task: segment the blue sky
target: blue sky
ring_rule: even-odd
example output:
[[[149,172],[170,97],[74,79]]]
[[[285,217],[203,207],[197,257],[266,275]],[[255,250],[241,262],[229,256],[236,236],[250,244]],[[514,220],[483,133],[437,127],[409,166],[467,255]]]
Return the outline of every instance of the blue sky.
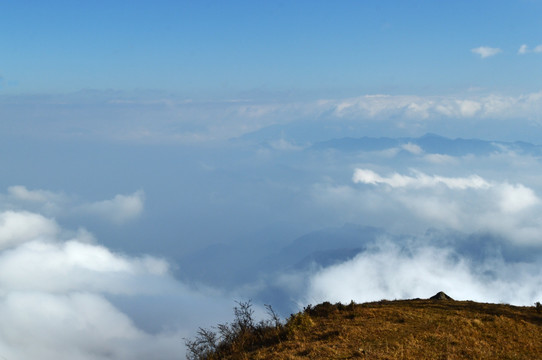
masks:
[[[235,301],[253,299],[257,316],[264,314],[263,304],[272,304],[283,316],[320,301],[363,302],[384,299],[428,297],[441,290],[458,299],[529,305],[542,300],[542,139],[542,26],[542,1],[85,1],[5,1],[0,5],[0,327],[0,359],[178,359],[184,352],[183,338],[192,337],[199,328],[229,321]]]
[[[327,1],[265,2],[116,1],[68,2],[7,1],[3,5],[0,41],[3,51],[0,67],[3,93],[62,93],[86,89],[131,91],[136,90],[164,90],[192,97],[196,93],[208,98],[234,96],[252,91],[277,92],[298,92],[323,96],[357,95],[363,93],[439,94],[462,91],[474,87],[516,92],[535,89],[540,80],[539,62],[542,54],[516,54],[521,45],[526,44],[532,48],[540,44],[541,31],[538,16],[542,10],[540,1],[461,1],[445,2],[423,1],[402,2],[394,1],[344,1],[331,3]],[[502,49],[498,55],[482,60],[470,50],[482,46]]]

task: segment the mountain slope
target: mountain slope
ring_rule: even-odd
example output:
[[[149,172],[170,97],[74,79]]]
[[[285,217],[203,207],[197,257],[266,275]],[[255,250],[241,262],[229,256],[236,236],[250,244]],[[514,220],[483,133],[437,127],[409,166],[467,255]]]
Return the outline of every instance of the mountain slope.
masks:
[[[499,304],[488,304],[469,301],[437,300],[416,300],[382,301],[363,304],[351,304],[347,305],[324,303],[313,307],[309,306],[302,312],[291,316],[287,323],[279,329],[271,326],[264,332],[259,332],[243,337],[242,347],[237,344],[236,351],[229,353],[225,352],[216,358],[231,359],[537,359],[542,353],[542,316],[535,307],[521,307]]]

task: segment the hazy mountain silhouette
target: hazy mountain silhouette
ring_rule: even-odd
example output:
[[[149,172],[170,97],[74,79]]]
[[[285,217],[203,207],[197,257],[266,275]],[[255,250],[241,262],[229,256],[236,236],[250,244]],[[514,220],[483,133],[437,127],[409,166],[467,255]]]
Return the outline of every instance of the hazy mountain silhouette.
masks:
[[[231,244],[219,243],[212,244],[204,248],[186,255],[181,261],[180,276],[184,278],[216,285],[228,284],[233,285],[256,280],[259,275],[285,271],[289,269],[304,269],[312,265],[327,266],[346,261],[366,249],[366,244],[372,242],[379,236],[385,234],[384,230],[373,227],[366,227],[353,224],[346,224],[341,227],[331,227],[312,232],[295,239],[285,246],[271,252],[266,244],[259,244],[235,243]]]
[[[349,137],[318,142],[314,143],[310,148],[312,150],[333,150],[345,152],[370,151],[381,151],[393,148],[400,148],[407,144],[411,144],[419,146],[425,153],[434,154],[444,154],[452,156],[462,156],[470,154],[477,155],[484,155],[507,150],[536,155],[542,155],[542,146],[524,142],[513,142],[491,141],[476,139],[466,139],[460,138],[452,139],[429,133],[425,135],[417,138],[411,137],[391,138],[387,137],[369,137],[353,138]]]

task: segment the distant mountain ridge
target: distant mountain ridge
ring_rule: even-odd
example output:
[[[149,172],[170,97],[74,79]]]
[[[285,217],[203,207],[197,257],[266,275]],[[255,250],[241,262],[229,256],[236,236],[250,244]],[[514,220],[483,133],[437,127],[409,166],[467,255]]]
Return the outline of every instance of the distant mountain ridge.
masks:
[[[409,144],[418,146],[424,153],[435,154],[445,154],[453,156],[464,156],[469,154],[480,155],[490,154],[496,152],[501,152],[505,149],[522,153],[537,155],[542,155],[542,146],[519,141],[514,142],[494,141],[475,139],[469,139],[457,138],[453,139],[430,133],[418,137],[401,137],[397,138],[383,137],[366,137],[356,138],[348,137],[318,142],[314,143],[309,149],[319,151],[331,149],[344,152],[371,151],[382,151],[394,148],[402,149],[407,152],[404,146]]]

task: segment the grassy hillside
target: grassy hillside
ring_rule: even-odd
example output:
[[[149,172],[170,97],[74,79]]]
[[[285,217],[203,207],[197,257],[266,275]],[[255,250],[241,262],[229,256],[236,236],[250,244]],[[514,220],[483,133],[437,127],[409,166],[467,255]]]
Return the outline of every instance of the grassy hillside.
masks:
[[[469,301],[437,300],[416,300],[383,301],[361,304],[352,303],[348,305],[324,303],[313,307],[309,306],[303,311],[290,317],[286,323],[279,323],[276,318],[271,321],[254,324],[251,319],[252,314],[249,305],[236,309],[236,319],[232,324],[219,325],[214,344],[203,342],[204,347],[189,354],[189,358],[222,359],[542,359],[542,314],[534,307],[521,307],[499,304],[488,304]],[[228,333],[233,336],[228,338],[220,331],[220,325]],[[201,336],[212,332],[203,329],[198,338],[202,340]]]

